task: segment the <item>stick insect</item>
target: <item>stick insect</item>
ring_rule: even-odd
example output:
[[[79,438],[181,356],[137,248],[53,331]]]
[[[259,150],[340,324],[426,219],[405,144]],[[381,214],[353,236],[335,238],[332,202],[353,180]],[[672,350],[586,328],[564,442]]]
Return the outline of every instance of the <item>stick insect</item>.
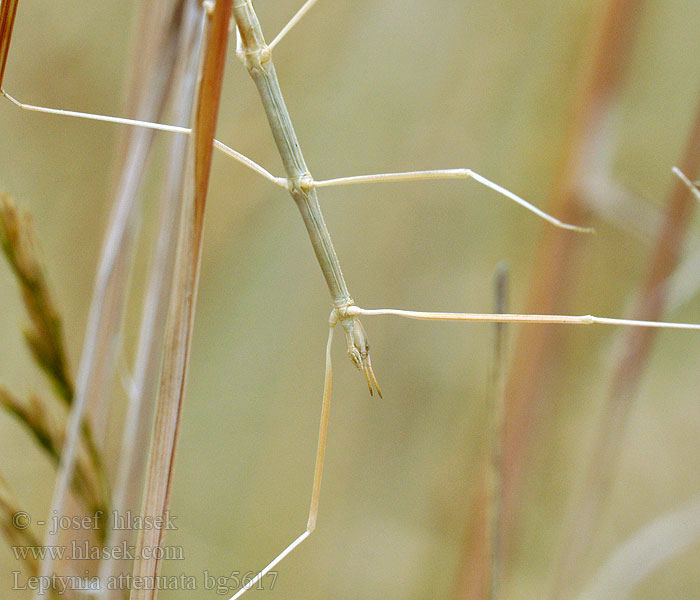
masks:
[[[585,228],[572,224],[563,223],[495,183],[468,169],[433,170],[346,177],[316,181],[307,169],[272,63],[272,51],[317,1],[309,0],[269,44],[265,43],[261,28],[251,2],[237,2],[234,8],[237,38],[236,53],[251,73],[258,89],[287,173],[282,177],[273,175],[263,167],[221,142],[215,142],[216,148],[261,175],[275,185],[290,192],[300,210],[332,298],[333,307],[331,311],[325,357],[326,361],[321,423],[313,481],[311,505],[305,530],[295,539],[252,580],[232,597],[239,598],[307,538],[316,529],[332,386],[331,345],[335,328],[339,325],[344,333],[348,354],[365,379],[369,393],[382,394],[370,360],[368,337],[359,319],[364,316],[390,315],[423,320],[458,321],[499,321],[572,324],[600,324],[697,329],[696,325],[648,322],[585,316],[513,315],[499,316],[475,314],[427,312],[390,309],[363,309],[355,304],[345,281],[316,197],[316,190],[323,187],[368,183],[405,181],[428,179],[472,179],[526,208],[555,226],[571,230],[572,234],[584,232]],[[111,122],[129,126],[149,127],[182,135],[190,134],[187,128],[36,106],[18,100],[3,89],[2,94],[16,106],[25,110]],[[3,0],[3,23],[10,23],[17,5],[16,1]],[[9,48],[9,33],[3,39],[0,84]]]

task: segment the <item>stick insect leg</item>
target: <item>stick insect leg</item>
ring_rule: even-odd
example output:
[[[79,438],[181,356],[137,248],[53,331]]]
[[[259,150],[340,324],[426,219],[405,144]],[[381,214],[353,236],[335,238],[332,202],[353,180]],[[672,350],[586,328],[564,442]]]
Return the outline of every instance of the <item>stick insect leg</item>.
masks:
[[[229,156],[233,158],[238,162],[256,172],[276,185],[285,189],[288,189],[288,182],[287,178],[274,176],[260,165],[251,159],[240,153],[234,150],[225,144],[215,139],[214,142],[214,147]]]
[[[26,111],[85,119],[147,128],[155,130],[191,135],[191,129],[186,127],[151,122],[147,121],[76,111],[44,107],[26,103],[20,101],[7,92],[2,85],[7,61],[17,8],[18,0],[2,0],[0,7],[0,94],[6,98],[13,104],[19,108]],[[240,163],[261,175],[279,187],[287,188],[287,179],[275,177],[260,165],[215,139],[214,146]],[[291,21],[297,22],[310,7],[304,6]],[[205,10],[210,11],[214,3],[204,1],[203,6]]]
[[[305,15],[315,4],[318,0],[307,0],[303,6],[299,10],[282,29],[268,46],[271,51],[285,36]]]
[[[565,223],[543,211],[510,191],[469,169],[447,169],[443,170],[429,170],[355,176],[338,178],[313,182],[314,188],[356,184],[445,179],[472,179],[513,201],[550,223],[558,227],[579,232],[591,233],[595,231],[591,228],[582,227]]]
[[[146,121],[82,112],[50,108],[24,103],[16,99],[3,89],[0,89],[0,93],[16,106],[23,110],[48,114],[80,118],[91,120],[136,126],[157,130],[188,134],[192,131],[188,128],[179,126],[155,123]]]
[[[16,106],[23,110],[98,121],[146,128],[156,130],[188,135],[192,133],[190,128],[179,126],[105,115],[44,107],[21,102],[0,87],[0,93]],[[261,175],[279,187],[287,189],[287,179],[274,176],[256,162],[231,148],[218,140],[214,140],[214,147],[250,169]]]
[[[329,332],[326,350],[324,385],[321,416],[315,466],[311,500],[306,530],[294,540],[252,579],[248,582],[229,599],[236,600],[253,587],[269,572],[305,540],[315,530],[318,512],[322,475],[326,448],[327,432],[329,419],[332,384],[332,371],[331,350],[334,326],[337,322],[337,317],[334,310],[331,316]]]
[[[700,324],[634,320],[628,319],[601,317],[590,315],[573,316],[567,315],[504,314],[449,313],[445,312],[436,312],[414,311],[388,308],[374,309],[364,309],[353,305],[346,309],[348,315],[361,316],[389,315],[421,320],[475,322],[522,323],[589,325],[597,324],[621,326],[693,330],[700,330]]]

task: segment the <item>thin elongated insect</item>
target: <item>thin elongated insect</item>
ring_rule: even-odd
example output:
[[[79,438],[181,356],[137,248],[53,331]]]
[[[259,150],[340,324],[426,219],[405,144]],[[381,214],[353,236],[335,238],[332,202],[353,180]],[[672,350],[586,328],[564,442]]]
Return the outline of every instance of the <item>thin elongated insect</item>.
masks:
[[[287,178],[275,177],[251,160],[219,141],[214,146],[244,165],[263,175],[278,186],[288,188],[300,211],[336,308],[345,333],[348,353],[357,367],[365,374],[370,394],[375,390],[382,396],[371,365],[367,336],[356,315],[345,314],[344,310],[354,304],[346,283],[316,196],[316,188],[343,185],[435,179],[473,179],[526,208],[555,226],[579,232],[592,232],[590,228],[563,223],[515,194],[469,169],[447,169],[344,177],[315,182],[305,163],[272,63],[271,50],[317,1],[308,0],[270,45],[265,43],[257,17],[250,2],[234,6],[239,36],[237,53],[248,69],[257,85],[281,156],[287,172]],[[3,29],[7,30],[0,60],[0,93],[21,109],[65,116],[107,121],[125,125],[141,126],[176,133],[190,134],[191,130],[185,127],[148,123],[138,120],[91,114],[70,110],[45,108],[19,101],[1,87],[18,0],[13,0],[3,8]]]
[[[332,297],[333,307],[329,320],[330,327],[326,349],[326,363],[321,422],[309,515],[306,529],[243,588],[232,597],[239,598],[309,536],[316,526],[324,458],[332,381],[331,346],[335,325],[342,325],[349,354],[354,363],[364,373],[370,393],[376,391],[381,394],[371,363],[367,336],[358,318],[362,316],[390,315],[423,320],[524,322],[574,324],[600,324],[688,329],[700,329],[699,325],[649,322],[588,316],[516,315],[494,315],[426,312],[392,309],[364,309],[355,305],[342,273],[338,259],[316,197],[316,188],[350,184],[419,180],[471,178],[523,206],[554,225],[576,231],[584,231],[582,227],[564,223],[545,213],[511,192],[468,169],[453,169],[343,177],[319,181],[313,179],[302,156],[272,63],[271,49],[275,47],[316,1],[310,0],[269,45],[264,42],[261,28],[250,1],[235,3],[234,11],[239,37],[237,51],[256,83],[287,173],[286,177],[275,176],[261,166],[219,141],[215,142],[215,147],[280,187],[290,191],[300,210],[315,252]],[[178,134],[190,134],[187,128],[36,106],[19,101],[3,89],[2,94],[21,109],[119,123],[124,125],[148,127]],[[17,0],[3,0],[0,31],[3,35],[0,51],[0,84],[4,73]]]

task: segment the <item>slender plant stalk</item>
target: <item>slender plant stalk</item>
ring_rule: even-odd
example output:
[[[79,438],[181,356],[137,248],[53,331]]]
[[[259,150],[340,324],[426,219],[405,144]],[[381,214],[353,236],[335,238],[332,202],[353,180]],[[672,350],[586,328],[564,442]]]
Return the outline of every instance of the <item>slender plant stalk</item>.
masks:
[[[635,0],[609,0],[601,9],[601,17],[591,61],[583,78],[572,111],[572,119],[550,208],[566,222],[584,222],[584,210],[580,198],[581,176],[609,109],[613,104],[629,55],[639,11],[639,2]],[[557,347],[555,328],[542,326],[535,328],[524,328],[518,334],[506,386],[505,396],[507,400],[504,444],[504,461],[503,520],[504,552],[507,557],[515,519],[514,511],[521,477],[526,464],[533,415],[536,411],[546,382],[545,371]],[[576,253],[583,238],[546,228],[538,248],[534,270],[529,279],[532,283],[525,313],[565,313],[576,268]],[[486,564],[483,544],[470,544],[471,551],[464,550],[460,571],[469,571],[476,565]],[[473,585],[458,600],[483,600],[484,589]],[[483,507],[473,506],[470,514],[475,520],[486,511]],[[475,494],[476,504],[486,498],[486,493]]]
[[[642,375],[647,364],[654,339],[654,331],[639,328],[628,332],[623,351],[619,359],[598,429],[598,436],[587,469],[583,486],[574,506],[564,538],[563,553],[556,572],[551,598],[562,599],[574,583],[575,576],[580,573],[598,522],[606,506],[617,465],[621,446]],[[634,318],[654,320],[662,318],[666,304],[667,286],[678,263],[695,204],[695,200],[683,181],[674,177],[667,204],[666,217],[656,242],[647,277],[639,295],[639,302]],[[692,178],[700,174],[700,108],[699,104],[681,164],[681,170]]]
[[[169,161],[159,209],[158,235],[145,296],[132,382],[129,392],[129,403],[122,438],[117,476],[114,487],[113,511],[120,515],[139,510],[147,463],[155,400],[157,393],[169,299],[171,292],[180,209],[180,202],[183,195],[184,173],[187,155],[188,136],[170,136]],[[171,86],[175,122],[186,122],[192,112],[199,62],[199,49],[201,45],[200,6],[194,2],[186,2],[181,27],[181,41],[177,44],[179,56],[176,62],[177,68]],[[100,581],[105,581],[132,567],[115,559],[101,562],[99,575]],[[133,543],[130,530],[110,530],[106,547],[118,547],[125,543]],[[123,597],[123,591],[103,588],[101,598],[119,599]],[[145,15],[139,22],[142,30],[148,31],[154,21]],[[135,54],[134,62],[143,63],[143,56],[140,52]],[[144,86],[147,82],[136,80],[135,86]],[[155,4],[146,1],[144,8],[151,8]]]
[[[487,390],[488,444],[486,455],[486,464],[477,487],[486,496],[477,504],[483,511],[478,520],[472,516],[472,523],[476,524],[477,529],[466,531],[467,541],[464,548],[468,553],[474,545],[484,547],[484,553],[479,556],[480,563],[459,573],[453,593],[454,598],[460,598],[473,589],[481,589],[484,600],[495,600],[501,597],[501,591],[503,575],[502,546],[503,428],[505,415],[504,396],[505,370],[505,343],[506,323],[496,322],[494,326],[494,339],[491,368]],[[497,268],[494,284],[494,315],[502,315],[508,312],[508,270],[503,262]]]
[[[690,502],[656,518],[638,530],[618,546],[580,594],[576,595],[576,600],[607,600],[611,598],[625,600],[630,597],[635,588],[655,571],[664,566],[695,545],[700,538],[700,498],[696,497]]]
[[[238,28],[241,45],[238,52],[257,88],[276,144],[288,177],[288,189],[300,212],[335,306],[339,311],[339,319],[345,332],[348,352],[354,363],[365,374],[370,394],[375,390],[382,396],[372,369],[367,337],[362,325],[357,317],[348,315],[343,311],[354,304],[349,292],[319,204],[311,175],[304,159],[294,127],[283,97],[272,58],[271,48],[265,42],[259,21],[250,0],[245,0],[234,4],[233,12]]]
[[[134,116],[143,111],[143,107],[153,103],[159,104],[165,100],[161,99],[164,76],[172,89],[172,80],[168,73],[179,49],[179,40],[173,31],[179,24],[185,0],[142,0],[138,2],[135,18],[135,32],[130,41],[128,68],[125,82],[123,103],[126,115]],[[117,168],[115,172],[116,177],[121,177],[121,167],[126,161],[130,149],[133,132],[128,128],[123,130],[119,140]]]
[[[12,546],[39,547],[39,543],[32,533],[30,528],[23,528],[17,527],[16,516],[19,512],[19,506],[12,494],[4,478],[0,475],[0,529]],[[27,553],[24,558],[30,573],[33,575],[38,575],[38,563],[35,557],[31,553]]]
[[[25,339],[39,367],[50,377],[60,401],[70,408],[73,398],[73,387],[64,346],[60,316],[53,303],[40,260],[33,226],[29,213],[20,211],[12,200],[5,194],[0,194],[0,246],[19,284],[24,304],[30,319],[30,326],[24,330]],[[28,405],[22,402],[4,386],[0,386],[0,405],[20,423],[55,464],[59,465],[64,441],[64,430],[52,424],[51,405],[31,394]],[[78,455],[70,486],[78,499],[92,515],[107,514],[109,489],[99,450],[94,444],[89,427],[85,423],[81,433],[91,459],[90,464],[85,464],[85,456]],[[11,545],[37,548],[39,544],[32,532],[14,522],[14,516],[20,513],[4,481],[0,477],[0,528]],[[37,557],[29,552],[24,558],[31,575],[38,576],[39,564]],[[100,542],[104,541],[105,529],[98,519],[97,537]],[[47,591],[53,599],[59,595],[54,588]],[[67,592],[65,598],[74,598],[73,593]]]
[[[194,172],[187,180],[180,229],[167,328],[165,349],[154,429],[146,481],[143,515],[164,516],[169,502],[173,470],[194,320],[200,267],[205,205],[224,69],[232,0],[218,0],[207,20],[200,79],[194,118],[190,168]],[[133,570],[134,577],[145,578],[158,576],[160,563],[157,558],[145,559],[140,549],[161,547],[163,531],[158,529],[140,531]],[[157,589],[132,589],[130,600],[153,600],[157,594]]]
[[[67,432],[52,503],[52,514],[64,515],[78,447],[77,443],[88,408],[99,411],[102,403],[109,402],[126,298],[125,293],[133,242],[137,209],[137,192],[143,180],[147,160],[154,137],[154,131],[140,128],[127,128],[124,133],[126,140],[122,145],[120,174],[115,188],[114,201],[96,276],[76,385],[75,397],[67,427]],[[162,24],[154,22],[152,31],[153,43],[163,49],[160,63],[150,65],[148,90],[131,109],[142,119],[159,120],[165,106],[166,94],[173,71],[180,12],[177,4],[169,4],[172,10]],[[48,556],[42,563],[40,575],[48,578],[54,570],[53,559]],[[45,546],[60,546],[57,532],[45,538]],[[35,592],[34,600],[42,600]]]
[[[35,396],[31,396],[28,407],[3,386],[0,384],[0,405],[19,422],[56,465],[60,463],[60,456],[63,443],[63,434],[50,422],[48,405]],[[101,511],[103,515],[106,508],[103,502],[99,487],[95,482],[96,475],[90,476],[93,471],[86,465],[83,457],[79,457],[76,462],[75,475],[72,482],[72,488],[91,515]],[[100,527],[99,532],[100,541],[104,541],[104,528]]]
[[[492,360],[492,369],[488,396],[489,434],[489,446],[487,470],[487,531],[490,562],[489,592],[487,597],[491,600],[496,600],[502,597],[502,584],[504,568],[503,562],[502,515],[503,473],[503,429],[505,418],[505,394],[506,323],[496,323],[494,327],[494,346]],[[503,314],[508,313],[508,271],[506,265],[499,265],[495,278],[494,313]]]
[[[561,213],[563,219],[582,219],[583,208],[580,198],[581,179],[589,156],[596,151],[594,145],[599,139],[600,128],[605,126],[607,113],[613,105],[628,61],[639,13],[638,0],[610,0],[604,8],[597,42],[582,91],[578,94],[562,168],[553,198],[555,209]],[[517,341],[512,365],[506,386],[507,407],[505,461],[508,466],[505,477],[504,502],[506,537],[512,526],[513,510],[520,478],[525,464],[532,417],[546,380],[544,373],[557,346],[554,329],[544,327],[522,332]],[[526,312],[564,312],[573,287],[570,283],[576,271],[576,252],[579,247],[579,238],[547,230],[539,247],[535,272],[531,275],[532,286]]]
[[[11,38],[15,20],[17,8],[19,0],[2,0],[0,7],[0,88],[2,88],[8,55],[11,42]]]
[[[64,345],[61,320],[53,302],[40,261],[33,224],[30,215],[25,211],[20,211],[12,200],[6,194],[0,194],[0,246],[19,284],[22,298],[30,320],[30,326],[23,331],[25,339],[37,363],[51,380],[59,397],[70,407],[73,400],[74,389]]]
[[[482,600],[487,599],[490,592],[490,560],[488,540],[489,500],[489,483],[486,469],[481,469],[475,487],[475,495],[472,500],[471,511],[463,536],[463,541],[452,593],[453,600],[460,600],[464,598],[478,598]]]
[[[28,313],[30,324],[24,331],[25,340],[37,364],[50,379],[59,398],[68,408],[73,404],[74,388],[64,344],[62,322],[53,301],[39,256],[39,251],[33,224],[29,213],[21,211],[7,194],[0,194],[0,246],[18,282],[24,305]],[[83,492],[89,510],[107,512],[110,495],[109,484],[100,451],[95,443],[90,424],[85,422],[82,428],[82,434],[93,468],[80,467],[73,484]],[[58,460],[63,441],[63,435],[50,430],[43,414],[48,409],[37,399],[33,397],[32,410],[27,409],[8,392],[2,399],[2,404],[22,423],[54,460]],[[87,473],[93,473],[97,482],[95,486]],[[100,537],[105,534],[100,528]]]

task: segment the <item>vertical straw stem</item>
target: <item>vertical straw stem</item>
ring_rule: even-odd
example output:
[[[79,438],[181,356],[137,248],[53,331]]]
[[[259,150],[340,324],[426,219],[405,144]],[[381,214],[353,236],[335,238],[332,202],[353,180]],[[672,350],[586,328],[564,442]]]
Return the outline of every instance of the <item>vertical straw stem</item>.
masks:
[[[495,321],[494,326],[494,341],[491,370],[486,394],[488,422],[486,461],[485,467],[481,472],[477,487],[477,496],[473,503],[478,513],[470,515],[469,525],[465,533],[465,541],[453,591],[453,598],[477,597],[481,600],[494,600],[501,597],[503,568],[503,530],[502,526],[503,462],[503,430],[505,415],[504,387],[505,383],[505,343],[506,323]],[[508,314],[508,272],[506,264],[498,264],[494,284],[494,313],[501,315]]]
[[[16,14],[18,4],[19,0],[2,0],[0,7],[0,90],[2,87],[6,66]]]
[[[122,436],[117,476],[114,485],[113,514],[122,515],[139,510],[148,452],[155,399],[158,387],[168,303],[170,297],[184,176],[189,136],[170,136],[169,159],[159,207],[158,237],[152,259],[140,328],[132,381],[129,390],[129,403]],[[171,86],[173,100],[172,113],[176,122],[187,122],[192,114],[202,40],[201,10],[197,2],[186,2],[181,25],[177,64]],[[111,558],[100,563],[99,579],[104,582],[131,567],[126,560]],[[134,543],[131,530],[110,530],[106,546],[111,548]],[[103,585],[100,598],[123,600],[123,591],[110,589]],[[153,21],[147,13],[139,23],[142,33],[152,26]],[[133,60],[139,63],[143,62],[143,52],[136,47]],[[132,84],[140,90],[147,84],[137,77]],[[156,8],[153,3],[147,3],[151,14]]]
[[[580,179],[587,159],[608,111],[614,100],[627,63],[636,27],[640,4],[635,0],[610,0],[603,6],[591,60],[584,74],[575,102],[560,170],[550,206],[551,211],[568,223],[583,223],[583,210],[579,197]],[[532,418],[537,409],[545,385],[546,369],[557,347],[555,328],[544,326],[536,328],[522,328],[517,338],[505,393],[507,399],[504,446],[503,534],[506,556],[514,522],[514,507],[523,470],[526,463]],[[576,253],[583,238],[564,231],[546,228],[538,248],[534,270],[530,278],[532,283],[525,311],[529,313],[567,314],[567,301],[573,287],[571,281],[576,269]],[[464,552],[462,569],[469,569],[475,561],[474,553],[485,553],[477,544],[471,544],[472,552]],[[482,599],[479,590],[467,590],[459,599]],[[475,518],[485,510],[476,505],[471,512]],[[485,492],[476,495],[475,503],[481,502],[486,496]]]
[[[495,323],[494,328],[494,346],[492,358],[492,369],[488,394],[489,436],[489,447],[487,467],[487,523],[486,528],[490,570],[488,599],[495,600],[501,597],[503,568],[502,535],[502,525],[503,461],[503,429],[505,418],[505,394],[506,327],[506,323]],[[497,269],[495,280],[494,301],[494,312],[498,314],[508,313],[508,268],[502,263]]]
[[[126,300],[127,282],[135,232],[135,222],[138,205],[137,191],[141,184],[154,135],[152,130],[129,128],[126,132],[120,155],[120,169],[115,189],[112,210],[99,261],[76,382],[75,396],[66,430],[66,436],[53,495],[51,514],[64,515],[68,500],[68,493],[78,451],[78,440],[88,410],[97,410],[109,401]],[[148,60],[149,93],[140,97],[131,108],[138,116],[151,121],[159,119],[165,103],[165,95],[172,72],[174,54],[172,48],[173,32],[179,21],[178,4],[169,3],[168,18],[154,25],[151,32],[152,44],[163,51],[157,64]],[[48,554],[41,564],[40,576],[49,577],[54,571],[54,558]],[[45,546],[59,546],[61,531],[46,535]],[[38,590],[34,595],[35,600],[40,600],[41,596]]]
[[[642,374],[647,364],[656,332],[646,328],[633,328],[627,334],[599,425],[598,434],[587,469],[583,486],[574,506],[564,538],[563,551],[556,571],[551,598],[561,598],[574,582],[573,577],[580,571],[597,523],[604,510],[617,464],[621,445]],[[677,265],[696,201],[681,180],[674,177],[666,206],[666,217],[657,238],[646,279],[640,291],[634,318],[646,320],[660,320],[665,308],[669,280]],[[693,180],[700,172],[700,107],[699,103],[681,163],[681,170]]]
[[[613,104],[628,58],[636,27],[639,5],[636,0],[612,0],[606,5],[598,36],[598,40],[582,91],[578,97],[559,180],[553,198],[553,206],[566,222],[580,222],[582,210],[579,195],[580,183],[588,156],[595,151],[592,146],[598,138],[597,134],[604,125],[607,112]],[[505,527],[508,533],[519,481],[525,462],[532,418],[545,383],[545,371],[552,355],[556,352],[555,328],[543,327],[536,329],[522,330],[516,343],[513,363],[506,386],[507,407],[505,461],[507,465],[504,494]],[[532,287],[525,312],[567,313],[566,305],[573,286],[571,281],[576,271],[576,253],[583,238],[548,228],[538,249],[535,271],[531,275]]]
[[[154,428],[144,495],[143,515],[162,518],[167,510],[172,485],[173,471],[192,335],[199,277],[206,196],[222,85],[232,0],[218,0],[208,20],[194,120],[191,150],[190,175],[187,179],[178,243],[173,284],[166,330],[165,348]],[[158,529],[140,531],[132,575],[140,580],[147,580],[158,575],[160,562],[156,556],[146,560],[141,550],[162,547],[163,531]],[[155,600],[158,589],[132,589],[130,600]]]

